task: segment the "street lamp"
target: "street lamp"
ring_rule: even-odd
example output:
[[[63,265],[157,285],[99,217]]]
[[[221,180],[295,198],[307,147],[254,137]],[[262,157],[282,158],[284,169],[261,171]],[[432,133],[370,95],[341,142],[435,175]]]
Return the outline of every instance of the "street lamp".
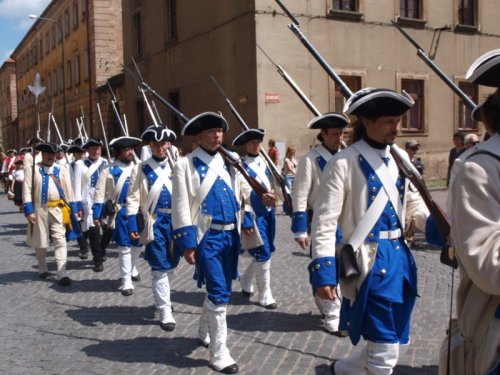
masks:
[[[63,101],[63,115],[64,133],[65,135],[67,130],[66,113],[66,95],[65,76],[65,72],[66,66],[65,68],[64,45],[64,38],[62,26],[54,20],[49,18],[41,17],[33,14],[28,16],[31,19],[36,19],[53,23],[57,26],[60,33],[61,41],[61,47],[62,69],[62,85],[63,91],[62,89]]]

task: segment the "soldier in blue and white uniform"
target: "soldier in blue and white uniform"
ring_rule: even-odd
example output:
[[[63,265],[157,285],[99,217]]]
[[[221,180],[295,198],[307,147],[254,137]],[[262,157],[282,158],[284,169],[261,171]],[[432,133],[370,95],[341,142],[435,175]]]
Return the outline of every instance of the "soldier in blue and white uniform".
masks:
[[[87,151],[88,155],[75,163],[74,176],[74,188],[75,199],[79,204],[79,210],[83,212],[83,216],[81,222],[81,226],[84,238],[84,241],[89,240],[94,262],[94,272],[103,272],[103,262],[104,252],[101,246],[101,242],[100,227],[96,227],[93,220],[92,209],[94,198],[95,188],[101,171],[105,168],[108,163],[105,159],[101,157],[102,141],[89,138],[82,148]],[[81,253],[80,258],[85,259],[88,257],[88,253]]]
[[[173,273],[179,262],[180,256],[173,250],[172,235],[171,207],[172,203],[172,171],[167,158],[167,154],[170,143],[176,139],[175,133],[166,128],[153,126],[146,129],[141,136],[142,140],[150,145],[152,152],[152,157],[135,166],[132,172],[127,203],[128,229],[131,239],[135,241],[139,240],[145,247],[145,259],[151,267],[152,275],[152,287],[156,306],[160,316],[160,327],[167,331],[175,330],[175,320],[172,314],[170,294]],[[141,229],[141,221],[144,225]]]
[[[408,180],[400,175],[397,165],[391,152],[397,152],[410,163],[408,156],[404,151],[396,147],[391,151],[398,133],[401,116],[413,106],[414,102],[407,93],[400,94],[388,89],[375,89],[369,88],[357,92],[347,101],[344,113],[358,115],[356,142],[332,158],[326,165],[315,204],[311,232],[313,260],[308,268],[313,289],[322,298],[332,300],[337,299],[336,288],[338,282],[344,299],[340,325],[347,327],[352,344],[357,345],[362,335],[368,344],[362,349],[331,364],[331,372],[336,375],[355,374],[392,374],[399,357],[410,342],[410,321],[417,294],[417,272],[415,262],[404,238],[405,216],[414,216],[417,229],[425,231],[428,242],[444,245],[444,241],[439,234],[426,206],[421,198],[409,199],[411,194],[418,194],[407,190]],[[336,249],[336,231],[339,224],[342,229],[342,248],[339,254],[352,254],[352,268],[347,261],[337,264]],[[337,266],[347,270],[359,267],[359,275],[354,274],[351,278],[337,277]]]
[[[238,366],[230,354],[226,344],[227,329],[226,316],[227,305],[230,297],[232,280],[236,278],[240,243],[239,231],[241,223],[241,214],[240,207],[242,199],[250,197],[250,185],[241,182],[241,177],[217,150],[223,142],[223,134],[228,130],[228,124],[222,116],[213,112],[205,112],[191,119],[182,130],[182,135],[196,136],[199,146],[176,164],[174,175],[174,198],[172,208],[172,216],[174,232],[174,241],[188,263],[196,266],[195,276],[199,287],[206,285],[207,295],[200,320],[199,337],[204,345],[210,345],[210,367],[219,372],[231,374],[238,372]]]
[[[292,217],[292,231],[296,242],[305,250],[309,247],[308,235],[310,231],[310,224],[313,213],[313,207],[317,197],[323,172],[327,163],[341,148],[345,126],[349,125],[349,120],[346,116],[336,113],[326,113],[311,120],[307,127],[312,130],[320,130],[318,137],[322,142],[305,154],[299,161],[293,189],[292,199],[294,211]],[[331,300],[323,299],[314,293],[314,299],[319,311],[324,317],[324,329],[331,334],[339,335],[340,299]],[[337,232],[337,238],[341,239],[340,227]]]
[[[33,166],[25,170],[25,180],[23,186],[23,198],[25,215],[29,223],[27,234],[27,243],[35,249],[38,261],[39,277],[45,280],[49,275],[46,262],[46,254],[50,238],[54,244],[58,283],[63,286],[68,286],[71,282],[66,270],[67,256],[67,247],[66,236],[75,223],[75,215],[78,210],[74,197],[67,169],[55,164],[55,156],[57,149],[57,144],[43,143],[36,146],[36,151],[41,151],[42,161],[36,164],[34,169],[35,175],[33,179]]]
[[[127,224],[126,201],[128,193],[131,173],[134,166],[134,147],[140,143],[142,139],[131,137],[120,137],[112,140],[109,144],[115,155],[115,161],[105,168],[101,173],[95,191],[94,204],[92,209],[95,226],[99,226],[102,219],[107,217],[107,228],[113,231],[112,238],[119,246],[119,256],[120,270],[122,281],[120,288],[122,295],[129,296],[133,294],[134,288],[132,281],[139,281],[139,276],[136,264],[142,250],[142,244],[137,240],[131,240],[129,233]]]
[[[258,239],[258,247],[252,244],[250,248],[245,249],[251,258],[247,268],[239,277],[243,295],[250,297],[253,293],[253,282],[256,277],[258,293],[258,304],[267,309],[277,309],[277,304],[273,297],[271,289],[271,255],[275,250],[274,242],[276,225],[275,210],[274,206],[266,207],[253,190],[250,199],[250,205],[245,206],[245,214],[242,225],[242,244],[246,243],[244,239],[255,232]],[[265,129],[249,129],[237,136],[233,142],[233,146],[245,146],[246,154],[244,164],[249,174],[262,184],[270,192],[274,195],[275,182],[265,162],[259,155],[265,132]]]

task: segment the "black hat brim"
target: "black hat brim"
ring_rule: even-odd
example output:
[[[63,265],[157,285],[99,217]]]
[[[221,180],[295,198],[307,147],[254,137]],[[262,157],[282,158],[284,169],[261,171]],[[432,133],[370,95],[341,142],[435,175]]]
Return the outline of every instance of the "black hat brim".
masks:
[[[90,147],[97,146],[101,146],[103,145],[102,141],[98,139],[94,139],[90,138],[91,139],[88,139],[86,143],[82,146],[85,150],[86,149]]]
[[[223,132],[227,132],[229,126],[227,122],[221,115],[214,112],[204,112],[192,118],[184,127],[181,134],[189,136],[194,136],[206,130],[216,128],[222,128]]]
[[[109,144],[109,147],[116,150],[121,149],[128,148],[132,148],[141,143],[141,139],[133,137],[121,137],[113,139]]]
[[[41,143],[36,146],[35,149],[41,152],[43,152],[55,154],[58,150],[58,146],[57,144],[47,143]]]
[[[410,109],[414,104],[413,99],[404,91],[400,94],[392,90],[386,89],[380,89],[366,88],[368,89],[363,89],[354,94],[346,103],[344,109],[344,113],[348,115],[351,114],[371,118],[375,118],[385,116],[401,116]]]
[[[466,73],[465,78],[468,81],[480,85],[491,87],[500,87],[500,49],[496,50],[490,51],[480,57],[471,65]]]
[[[151,126],[144,131],[141,136],[142,141],[146,142],[157,141],[157,142],[164,141],[172,142],[176,140],[176,133],[171,130],[165,127],[155,126]]]
[[[349,118],[341,114],[335,113],[328,113],[318,116],[311,120],[307,127],[309,129],[326,129],[333,128],[342,129],[346,127],[350,122]]]
[[[69,147],[66,152],[68,153],[85,152],[85,149],[78,145],[73,145]]]
[[[265,129],[249,129],[241,133],[233,140],[232,145],[237,146],[245,145],[248,142],[253,140],[257,140],[262,141],[264,137],[265,133]]]

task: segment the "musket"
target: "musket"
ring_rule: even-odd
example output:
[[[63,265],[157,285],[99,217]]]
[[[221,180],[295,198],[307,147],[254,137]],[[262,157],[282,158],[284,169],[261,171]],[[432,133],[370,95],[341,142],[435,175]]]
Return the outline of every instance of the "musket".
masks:
[[[102,129],[104,144],[106,149],[108,164],[111,160],[111,155],[108,142],[104,124],[100,107],[99,103],[95,103],[97,108],[99,121],[101,126],[101,131]]]
[[[260,154],[264,160],[267,166],[273,175],[276,181],[279,185],[283,195],[284,201],[284,209],[287,215],[291,215],[293,212],[292,200],[290,192],[286,185],[283,177],[275,165],[269,157],[267,153],[261,148],[260,150]],[[222,87],[216,79],[211,75],[211,79],[225,100],[226,104],[232,113],[244,130],[249,130],[249,127],[236,109],[231,102],[228,97],[226,93]]]
[[[426,54],[420,45],[395,21],[391,19],[391,22],[412,45],[416,48],[417,52],[417,56],[421,58],[456,94],[461,97],[465,104],[472,110],[477,106],[454,82],[447,77],[444,73]]]
[[[439,206],[432,198],[419,173],[414,167],[411,162],[402,156],[393,144],[391,147],[391,153],[403,173],[413,184],[416,187],[430,212],[442,236],[447,240],[450,234],[450,224],[446,216],[443,211]],[[320,54],[300,31],[298,27],[298,22],[280,0],[275,0],[290,18],[294,24],[288,26],[318,62],[325,70],[330,77],[340,88],[341,93],[347,98],[351,97],[353,93]],[[447,247],[442,249],[440,258],[441,262],[454,268],[458,268],[458,264],[452,250]]]
[[[151,105],[157,118],[159,122],[163,124],[163,122],[160,115],[155,103],[154,100],[151,100]]]
[[[120,125],[125,136],[128,136],[128,129],[124,124],[121,119],[121,117],[117,107],[116,108],[117,99],[109,82],[107,79],[106,83],[109,91],[112,96],[111,104],[116,118]]]
[[[137,81],[138,81],[141,86],[152,95],[168,108],[175,113],[175,115],[184,123],[186,123],[190,120],[175,107],[169,102],[165,99],[152,88],[132,71],[126,66],[122,65],[122,68]]]
[[[83,143],[85,143],[85,138],[83,136],[81,129],[81,127],[79,123],[79,119],[77,117],[75,121],[76,123],[77,129],[79,133],[79,135]]]
[[[60,132],[58,126],[54,117],[52,113],[51,115],[51,119],[53,123],[61,145],[65,142],[64,141]],[[69,166],[70,162],[69,159],[66,153],[66,151],[64,154],[67,162]]]
[[[49,112],[48,116],[47,131],[47,142],[50,143],[51,133],[51,121],[50,117],[53,112],[54,114],[54,100],[52,97],[52,102],[50,114]]]
[[[260,199],[263,200],[263,195],[270,192],[266,188],[259,182],[249,174],[240,158],[235,158],[222,146],[218,146],[217,150],[228,162],[236,168],[247,181]]]

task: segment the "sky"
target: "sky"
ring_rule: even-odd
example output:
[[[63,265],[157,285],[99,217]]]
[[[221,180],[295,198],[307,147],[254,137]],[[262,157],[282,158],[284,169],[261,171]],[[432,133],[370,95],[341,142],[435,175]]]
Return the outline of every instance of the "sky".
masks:
[[[23,38],[35,20],[29,19],[28,15],[33,14],[40,15],[51,1],[52,0],[0,0],[0,66],[7,59]]]

